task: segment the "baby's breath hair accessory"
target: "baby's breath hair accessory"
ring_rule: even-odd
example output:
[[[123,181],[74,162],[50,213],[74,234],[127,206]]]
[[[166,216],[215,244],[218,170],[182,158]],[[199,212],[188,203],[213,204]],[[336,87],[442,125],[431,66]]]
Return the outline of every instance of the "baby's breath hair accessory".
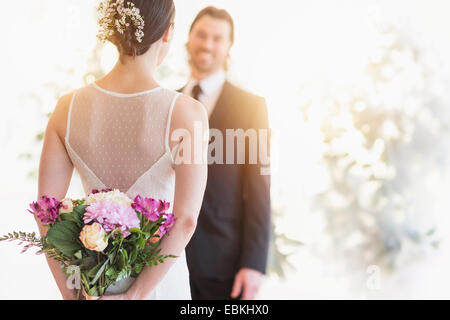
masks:
[[[122,35],[130,25],[131,22],[136,29],[134,36],[140,44],[144,35],[143,28],[144,30],[144,20],[140,13],[140,9],[135,7],[134,3],[126,1],[126,7],[124,4],[125,0],[102,0],[97,8],[100,16],[98,21],[99,27],[99,33],[97,36],[101,41],[105,41],[117,31]]]

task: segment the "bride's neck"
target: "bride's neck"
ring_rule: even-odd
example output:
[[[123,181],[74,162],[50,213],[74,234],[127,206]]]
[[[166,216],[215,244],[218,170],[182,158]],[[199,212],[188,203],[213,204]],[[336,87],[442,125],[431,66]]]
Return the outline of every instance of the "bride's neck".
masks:
[[[104,80],[122,84],[141,86],[145,87],[154,86],[158,85],[156,79],[155,81],[155,76],[157,65],[156,59],[149,59],[149,57],[139,56],[134,58],[130,57],[126,57],[122,63],[119,59],[113,69],[105,76]]]

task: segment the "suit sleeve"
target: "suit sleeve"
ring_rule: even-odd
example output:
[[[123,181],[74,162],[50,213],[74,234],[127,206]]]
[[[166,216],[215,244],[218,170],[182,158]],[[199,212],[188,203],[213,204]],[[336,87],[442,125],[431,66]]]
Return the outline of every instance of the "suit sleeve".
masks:
[[[241,268],[248,268],[259,271],[265,274],[266,270],[269,246],[271,225],[270,175],[270,163],[267,161],[270,156],[270,132],[268,118],[267,106],[264,99],[258,98],[254,106],[251,117],[251,127],[257,130],[258,138],[258,160],[256,164],[249,163],[248,158],[245,166],[243,182],[244,200],[242,255],[240,260]],[[267,131],[267,139],[261,138],[260,129]],[[249,149],[247,143],[246,154],[249,155]],[[261,157],[261,153],[266,154],[266,157]]]

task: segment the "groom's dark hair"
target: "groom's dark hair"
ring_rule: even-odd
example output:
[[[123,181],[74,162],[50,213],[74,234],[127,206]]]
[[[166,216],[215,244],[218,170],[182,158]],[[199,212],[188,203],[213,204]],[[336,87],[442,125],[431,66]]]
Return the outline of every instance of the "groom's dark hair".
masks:
[[[140,44],[135,37],[136,28],[129,26],[124,33],[115,32],[108,40],[115,44],[121,56],[123,55],[136,56],[145,54],[150,48],[152,44],[158,41],[162,37],[169,26],[175,14],[175,6],[173,0],[127,0],[127,2],[131,2],[140,10],[140,14],[144,20],[144,35]]]
[[[228,22],[231,28],[230,39],[233,44],[234,42],[235,36],[234,27],[234,23],[233,19],[230,14],[226,10],[222,9],[219,9],[213,6],[208,6],[199,12],[193,22],[190,29],[189,34],[193,29],[195,25],[201,18],[205,16],[209,16],[216,19],[224,20]]]

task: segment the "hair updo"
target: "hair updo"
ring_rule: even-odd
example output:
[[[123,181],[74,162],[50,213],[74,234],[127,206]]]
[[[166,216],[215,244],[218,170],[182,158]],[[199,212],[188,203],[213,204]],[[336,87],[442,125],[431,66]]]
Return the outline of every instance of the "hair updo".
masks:
[[[140,42],[138,40],[136,36],[137,29],[131,20],[126,22],[130,24],[124,29],[123,33],[118,32],[114,26],[109,27],[111,33],[105,38],[116,46],[121,57],[124,55],[133,56],[137,56],[145,54],[150,48],[152,44],[158,41],[162,37],[169,26],[175,13],[174,0],[125,0],[124,2],[125,8],[128,3],[133,4],[139,11],[140,16],[142,17],[144,22],[143,35]],[[115,14],[116,19],[120,19],[119,13]],[[117,0],[111,0],[107,3],[113,3]]]

